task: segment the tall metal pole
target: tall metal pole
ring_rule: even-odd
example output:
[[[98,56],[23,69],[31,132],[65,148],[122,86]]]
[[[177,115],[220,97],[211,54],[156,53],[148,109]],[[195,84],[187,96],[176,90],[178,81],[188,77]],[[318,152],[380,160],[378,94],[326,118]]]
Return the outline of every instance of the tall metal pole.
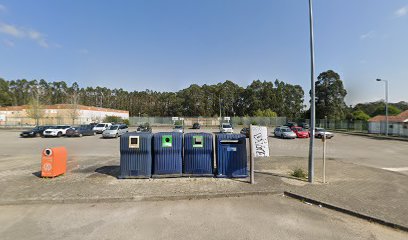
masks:
[[[386,94],[385,92],[386,96],[386,136],[388,136],[389,129],[388,114],[388,80],[384,80],[385,82]]]
[[[313,184],[314,178],[314,145],[315,123],[315,92],[314,69],[314,44],[313,21],[313,17],[312,4],[313,6],[312,0],[309,0],[309,12],[310,34],[310,42],[311,64],[311,98],[310,105],[311,113],[310,118],[311,116],[310,133],[309,155],[308,170],[308,181]]]

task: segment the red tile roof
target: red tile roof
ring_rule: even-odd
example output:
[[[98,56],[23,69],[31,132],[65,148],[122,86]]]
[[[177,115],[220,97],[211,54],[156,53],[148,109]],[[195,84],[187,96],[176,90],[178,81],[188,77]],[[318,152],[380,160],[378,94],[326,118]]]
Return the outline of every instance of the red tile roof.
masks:
[[[389,116],[388,119],[389,122],[394,122],[399,123],[404,122],[408,122],[408,110],[405,111],[395,116]],[[386,116],[382,115],[378,115],[368,120],[370,122],[385,122],[386,120]]]
[[[90,106],[78,105],[78,108],[82,110],[88,110],[104,112],[111,112],[124,113],[129,114],[129,111],[120,110],[114,109],[105,108],[95,107]],[[27,105],[24,105],[20,106],[16,106],[0,107],[0,111],[21,111],[29,108],[29,106]],[[57,104],[53,105],[46,105],[45,104],[44,109],[72,109],[71,104]]]

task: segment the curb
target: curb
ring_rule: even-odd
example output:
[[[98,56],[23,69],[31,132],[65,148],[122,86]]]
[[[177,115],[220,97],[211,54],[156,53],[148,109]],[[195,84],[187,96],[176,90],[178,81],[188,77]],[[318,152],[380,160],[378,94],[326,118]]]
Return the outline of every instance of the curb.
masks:
[[[221,193],[205,194],[183,195],[163,195],[141,196],[128,197],[118,198],[113,197],[111,198],[82,198],[60,199],[30,199],[12,200],[0,201],[0,206],[26,205],[35,204],[68,204],[91,203],[107,203],[124,202],[157,201],[165,201],[188,200],[210,199],[236,197],[253,196],[278,195],[283,193],[280,191],[254,191],[250,192],[243,192]]]
[[[343,208],[330,204],[325,203],[317,200],[312,199],[293,193],[285,191],[284,192],[284,196],[290,197],[298,200],[307,202],[315,205],[319,205],[326,208],[340,212],[356,217],[373,222],[389,227],[401,230],[408,232],[408,227],[397,224],[384,220],[367,215],[354,211]]]

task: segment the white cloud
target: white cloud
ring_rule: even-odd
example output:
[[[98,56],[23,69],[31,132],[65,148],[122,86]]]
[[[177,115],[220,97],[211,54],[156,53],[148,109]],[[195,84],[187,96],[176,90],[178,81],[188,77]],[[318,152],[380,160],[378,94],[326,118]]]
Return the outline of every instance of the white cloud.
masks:
[[[400,17],[404,16],[408,14],[408,6],[403,6],[405,7],[402,7],[395,11],[394,14],[395,16]]]
[[[7,39],[3,39],[2,43],[6,46],[9,47],[14,47],[15,45],[15,43],[14,42]]]
[[[32,40],[42,47],[47,48],[49,47],[49,45],[44,34],[32,29],[27,29],[4,23],[0,23],[0,33],[1,33],[18,38],[27,38]]]
[[[371,32],[368,32],[364,34],[360,35],[360,39],[363,40],[368,38],[372,38],[374,35],[374,31],[369,31]]]
[[[6,12],[7,10],[7,9],[4,5],[0,4],[0,12]]]

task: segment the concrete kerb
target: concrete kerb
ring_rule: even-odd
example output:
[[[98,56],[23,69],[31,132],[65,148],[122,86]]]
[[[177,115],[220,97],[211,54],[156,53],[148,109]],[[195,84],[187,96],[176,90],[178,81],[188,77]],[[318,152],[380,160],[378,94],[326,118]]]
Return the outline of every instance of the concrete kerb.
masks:
[[[284,192],[284,196],[285,196],[299,200],[305,202],[315,205],[317,205],[333,210],[347,214],[356,217],[373,222],[389,227],[397,229],[408,232],[408,226],[404,226],[380,219],[354,211],[336,206],[334,205],[323,202],[309,198],[293,193],[285,191]]]
[[[162,195],[144,196],[140,196],[117,198],[114,197],[110,198],[82,198],[60,199],[32,199],[10,200],[6,200],[0,201],[0,206],[22,205],[41,204],[69,204],[92,203],[104,203],[127,202],[150,201],[166,201],[189,200],[208,199],[223,198],[227,198],[249,196],[258,196],[275,195],[279,195],[283,193],[280,191],[247,191],[245,192],[217,193],[200,194],[180,195]]]

